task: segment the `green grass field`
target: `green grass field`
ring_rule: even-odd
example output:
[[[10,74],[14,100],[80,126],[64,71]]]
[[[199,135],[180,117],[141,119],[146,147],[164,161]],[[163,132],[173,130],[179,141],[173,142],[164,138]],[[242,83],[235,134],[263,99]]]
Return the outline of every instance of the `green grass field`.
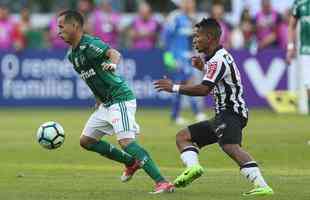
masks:
[[[199,200],[203,199],[216,200],[231,200],[246,199],[240,194],[250,189],[250,185],[240,176],[238,167],[227,157],[223,154],[217,145],[210,146],[201,151],[200,158],[202,165],[207,168],[207,173],[190,186],[184,189],[178,189],[176,193],[153,196],[147,193],[153,189],[153,183],[141,169],[130,183],[121,183],[119,177],[122,170],[122,166],[92,153],[84,151],[79,147],[79,136],[85,122],[92,110],[74,109],[2,109],[0,113],[0,200],[7,200],[98,200],[144,200],[148,199]],[[259,199],[289,200],[310,200],[310,161],[309,157],[310,147],[307,143],[310,138],[310,128],[309,117],[293,115],[277,115],[268,111],[252,110],[250,114],[250,119],[244,135],[244,146],[256,159],[262,168],[266,179],[275,191],[275,195],[271,197],[263,197]],[[180,127],[169,124],[169,110],[155,110],[139,108],[137,119],[141,127],[142,135],[139,140],[149,151],[160,167],[165,176],[172,180],[182,171],[183,167],[175,146],[175,134]],[[53,120],[60,122],[64,126],[66,133],[66,142],[60,149],[50,151],[42,148],[36,141],[36,130],[42,122]],[[107,139],[115,144],[115,137],[111,137]],[[191,118],[190,112],[184,114]]]

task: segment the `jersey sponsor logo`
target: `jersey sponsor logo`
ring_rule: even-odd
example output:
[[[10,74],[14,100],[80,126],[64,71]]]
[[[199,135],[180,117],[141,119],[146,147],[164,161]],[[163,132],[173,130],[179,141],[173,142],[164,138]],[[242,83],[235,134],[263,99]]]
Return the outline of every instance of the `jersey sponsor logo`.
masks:
[[[80,77],[84,80],[85,80],[91,77],[96,75],[96,73],[92,67],[90,70],[86,71],[82,70],[80,74]]]
[[[212,62],[208,64],[207,73],[207,77],[208,79],[212,79],[216,72],[218,63],[215,61],[213,62]]]

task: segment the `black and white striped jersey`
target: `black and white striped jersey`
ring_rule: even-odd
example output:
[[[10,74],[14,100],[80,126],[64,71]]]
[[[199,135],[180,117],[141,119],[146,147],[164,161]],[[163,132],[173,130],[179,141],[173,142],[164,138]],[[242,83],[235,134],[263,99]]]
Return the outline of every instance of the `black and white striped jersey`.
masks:
[[[215,111],[218,115],[221,111],[228,110],[232,111],[246,118],[248,117],[248,111],[243,95],[243,88],[239,71],[236,65],[232,56],[228,51],[221,47],[216,51],[214,55],[204,59],[205,63],[204,70],[204,75],[202,84],[208,85],[213,87],[212,94],[213,92],[215,103]]]

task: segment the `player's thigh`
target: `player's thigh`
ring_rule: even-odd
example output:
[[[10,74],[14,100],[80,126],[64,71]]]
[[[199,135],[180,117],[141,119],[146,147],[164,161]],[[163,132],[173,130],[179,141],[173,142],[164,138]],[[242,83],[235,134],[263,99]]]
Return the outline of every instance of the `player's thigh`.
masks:
[[[207,145],[213,144],[217,142],[219,138],[216,135],[214,131],[214,119],[212,119],[210,120],[202,121],[188,126],[188,129],[190,133],[191,137],[191,141],[195,144],[200,148],[201,148]]]
[[[226,112],[220,114],[217,119],[216,127],[215,132],[219,139],[219,143],[221,146],[225,144],[237,144],[241,145],[242,141],[242,131],[243,127],[245,127],[247,122],[246,119],[245,119],[241,117],[236,114],[228,112]]]
[[[140,130],[138,123],[137,123],[135,118],[136,108],[136,100],[129,100],[131,101],[126,101],[115,104],[109,107],[109,121],[113,128],[118,140],[131,138],[134,139],[139,132]]]
[[[95,111],[92,114],[89,118],[84,127],[82,134],[83,135],[93,138],[97,140],[98,140],[105,135],[112,135],[113,133],[113,128],[106,117],[107,117],[107,110],[103,106],[99,106],[99,108]]]

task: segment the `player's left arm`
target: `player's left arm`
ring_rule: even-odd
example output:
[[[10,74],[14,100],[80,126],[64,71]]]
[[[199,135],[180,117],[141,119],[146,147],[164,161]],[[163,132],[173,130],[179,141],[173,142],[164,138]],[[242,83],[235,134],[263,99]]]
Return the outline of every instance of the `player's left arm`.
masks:
[[[173,93],[173,92],[182,94],[190,96],[207,96],[213,88],[208,85],[200,84],[195,85],[183,84],[179,85],[177,84],[173,84],[173,83],[170,79],[164,78],[165,79],[161,79],[154,82],[155,88],[158,91],[164,91],[168,92]]]
[[[101,63],[102,69],[105,70],[115,71],[117,65],[120,61],[121,55],[118,51],[108,46],[107,44],[100,40],[94,40],[88,47],[86,51],[87,55],[88,55],[89,59],[93,59],[96,60]]]
[[[115,49],[111,48],[106,51],[106,57],[108,57],[111,62],[112,63],[105,63],[105,62],[101,64],[101,65],[105,71],[106,70],[115,71],[117,67],[117,66],[119,63],[121,58],[121,54]]]
[[[174,83],[170,80],[166,78],[162,79],[159,80],[154,82],[155,88],[159,91],[173,92],[182,94],[190,96],[207,96],[218,82],[223,79],[227,72],[226,71],[226,67],[223,62],[219,60],[219,61],[214,60],[207,63],[205,69],[206,67],[206,72],[203,79],[202,83],[196,85],[180,84],[182,85],[176,84],[172,84]]]

